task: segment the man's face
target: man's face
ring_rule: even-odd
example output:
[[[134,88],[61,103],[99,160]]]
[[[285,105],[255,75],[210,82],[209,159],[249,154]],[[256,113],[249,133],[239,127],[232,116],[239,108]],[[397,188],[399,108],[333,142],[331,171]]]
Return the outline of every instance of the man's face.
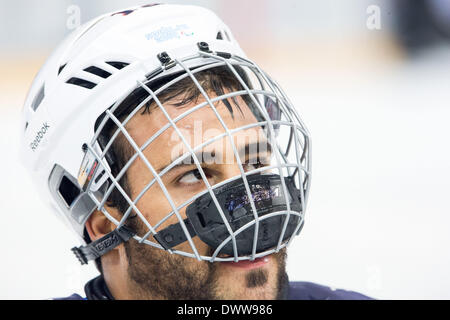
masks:
[[[277,299],[280,290],[287,280],[285,269],[285,250],[269,256],[257,263],[247,264],[200,261],[192,258],[174,254],[131,240],[125,246],[128,263],[128,273],[130,293],[134,298],[205,299]],[[238,163],[227,135],[200,149],[198,153],[200,163],[211,186],[240,174]],[[162,175],[161,179],[175,206],[180,206],[206,188],[195,164],[190,161],[184,161]],[[226,131],[211,107],[207,106],[192,113],[176,123],[178,128],[192,149]],[[268,150],[265,135],[259,126],[235,132],[232,137],[240,156],[243,169],[248,171],[269,163],[271,155]],[[188,150],[172,126],[154,140],[143,152],[153,168],[159,173],[177,158]],[[162,189],[156,182],[149,188],[138,202],[137,207],[153,228],[173,210]],[[138,146],[142,145],[161,128],[169,123],[163,112],[156,106],[151,109],[151,114],[138,114],[131,119],[126,128]],[[258,121],[252,112],[239,96],[237,100],[239,108],[232,103],[233,115],[221,101],[215,104],[216,109],[229,131]],[[131,199],[135,199],[154,178],[146,163],[138,157],[127,171],[127,176],[131,191]],[[167,101],[164,105],[172,120],[202,101],[201,96],[197,102],[178,107],[171,105],[171,101]],[[203,256],[211,256],[214,250],[196,236],[192,239],[199,254]],[[141,237],[147,233],[148,229],[137,216],[130,221]],[[173,213],[169,218],[158,226],[157,231],[180,221]],[[173,248],[177,250],[194,253],[187,241]],[[186,218],[186,205],[179,210],[182,219]],[[150,236],[149,241],[157,242]],[[253,147],[259,144],[259,148]]]

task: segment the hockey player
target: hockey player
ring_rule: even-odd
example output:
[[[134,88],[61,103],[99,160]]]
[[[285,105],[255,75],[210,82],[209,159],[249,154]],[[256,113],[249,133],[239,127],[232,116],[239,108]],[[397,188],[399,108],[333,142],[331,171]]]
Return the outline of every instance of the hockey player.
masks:
[[[32,85],[23,110],[22,157],[42,195],[83,241],[83,246],[71,249],[83,265],[94,260],[101,275],[85,284],[86,299],[366,299],[364,295],[305,282],[289,282],[285,268],[288,245],[303,227],[311,180],[311,143],[310,136],[297,111],[277,83],[246,56],[227,27],[214,13],[201,7],[163,4],[142,6],[103,15],[81,26],[65,39],[44,65]],[[66,299],[82,299],[78,294]]]

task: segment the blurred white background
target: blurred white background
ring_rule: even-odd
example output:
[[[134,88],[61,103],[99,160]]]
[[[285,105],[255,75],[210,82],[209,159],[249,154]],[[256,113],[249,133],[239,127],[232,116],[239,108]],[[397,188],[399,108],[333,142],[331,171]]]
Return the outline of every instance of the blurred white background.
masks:
[[[305,1],[293,0],[193,1],[160,1],[203,5],[215,11],[230,27],[248,55],[278,80],[297,107],[312,135],[313,143],[313,174],[311,194],[305,228],[289,249],[288,271],[291,280],[303,280],[356,291],[378,298],[393,299],[450,299],[450,203],[450,153],[447,140],[450,136],[450,41],[445,36],[445,25],[420,10],[420,5],[434,6],[446,22],[450,20],[450,1],[400,0],[394,2],[358,0],[341,1],[325,0]],[[40,201],[17,157],[19,129],[18,117],[31,81],[50,52],[70,30],[68,8],[74,5],[79,8],[81,24],[102,13],[146,2],[122,0],[118,1],[0,0],[0,159],[3,170],[0,197],[1,228],[0,299],[39,299],[69,295],[74,292],[83,294],[83,284],[97,274],[93,264],[82,268],[69,250],[79,244],[76,239]],[[380,26],[372,27],[373,8],[380,10]]]

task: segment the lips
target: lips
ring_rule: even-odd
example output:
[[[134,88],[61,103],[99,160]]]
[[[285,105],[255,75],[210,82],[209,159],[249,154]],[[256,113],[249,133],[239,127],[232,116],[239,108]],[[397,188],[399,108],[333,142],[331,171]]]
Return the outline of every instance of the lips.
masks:
[[[265,257],[257,258],[253,261],[249,260],[241,260],[237,262],[231,261],[226,261],[220,263],[223,265],[229,267],[245,269],[251,269],[261,267],[269,263],[269,258],[270,257],[266,256]],[[226,257],[232,257],[230,256],[223,256]]]

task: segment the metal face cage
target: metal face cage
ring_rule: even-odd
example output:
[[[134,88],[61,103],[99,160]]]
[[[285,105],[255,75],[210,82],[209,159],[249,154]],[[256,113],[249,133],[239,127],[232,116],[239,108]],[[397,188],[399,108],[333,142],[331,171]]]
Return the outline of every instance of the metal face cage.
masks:
[[[198,54],[181,59],[170,59],[167,54],[161,55],[162,66],[149,74],[146,79],[138,80],[135,90],[141,91],[140,102],[131,110],[119,115],[120,108],[132,92],[126,94],[105,112],[99,120],[92,140],[83,146],[85,154],[78,178],[81,196],[76,199],[90,199],[95,209],[100,211],[117,226],[114,240],[96,242],[88,249],[74,250],[84,263],[107,252],[108,248],[128,240],[131,236],[138,242],[184,256],[209,261],[229,261],[252,260],[274,253],[288,246],[303,226],[311,178],[311,145],[310,136],[297,111],[277,83],[254,63],[247,59],[225,53],[199,49]],[[211,255],[201,254],[194,242],[195,233],[182,211],[206,194],[211,200],[226,233]],[[208,179],[198,155],[203,149],[220,140],[229,143],[239,174],[213,184]],[[193,162],[204,187],[201,191],[181,201],[176,201],[163,180],[165,174],[188,158]],[[262,132],[271,149],[271,162],[250,170],[244,169],[244,161],[233,138],[237,134],[255,128]],[[196,145],[190,145],[189,139],[177,125],[188,116],[206,110],[213,113],[221,126],[221,133]],[[160,98],[172,85],[187,78],[194,83],[203,101],[173,117]],[[139,146],[125,126],[143,109],[144,105],[151,102],[163,114],[167,122]],[[152,152],[151,144],[164,134],[169,129],[179,138],[185,151],[159,172],[144,155],[144,151]],[[212,97],[202,86],[196,76],[200,72],[218,67],[226,68],[241,87]],[[217,103],[241,97],[257,116],[257,121],[230,129],[217,109]],[[233,208],[246,206],[252,217],[236,228],[224,210],[224,202],[219,199],[218,192],[238,181],[242,182],[241,194],[233,196],[240,201]],[[146,217],[152,214],[139,208],[140,202],[151,188],[159,188],[170,206],[170,211],[156,223],[151,224]],[[138,158],[151,174],[151,180],[133,197],[126,192],[121,180]],[[111,169],[111,149],[119,134],[124,137],[134,152],[115,175]],[[168,247],[157,239],[170,221],[177,223],[183,238],[189,245],[190,250]],[[276,245],[258,251],[258,244],[262,224],[278,216],[282,221],[278,226]],[[117,220],[106,208],[108,199],[113,192],[120,192],[128,207]],[[279,175],[277,188],[264,193],[250,180],[252,176]],[[132,216],[140,221],[146,229],[142,234],[126,231],[127,222]],[[273,195],[277,189],[277,209],[264,212],[263,201],[268,194]],[[254,234],[245,254],[240,253],[240,236],[250,231]],[[152,88],[151,82],[169,73],[171,69],[179,71],[157,88]],[[113,133],[108,141],[101,141],[101,133],[108,123],[114,125]],[[297,205],[293,205],[291,186],[296,188]],[[223,256],[222,248],[228,248],[228,256]],[[81,214],[81,221],[86,221],[88,216]],[[196,68],[189,66],[195,60]],[[231,206],[229,196],[226,205]],[[295,226],[290,225],[295,217]],[[289,237],[285,236],[289,228]],[[292,186],[287,185],[291,180]]]

